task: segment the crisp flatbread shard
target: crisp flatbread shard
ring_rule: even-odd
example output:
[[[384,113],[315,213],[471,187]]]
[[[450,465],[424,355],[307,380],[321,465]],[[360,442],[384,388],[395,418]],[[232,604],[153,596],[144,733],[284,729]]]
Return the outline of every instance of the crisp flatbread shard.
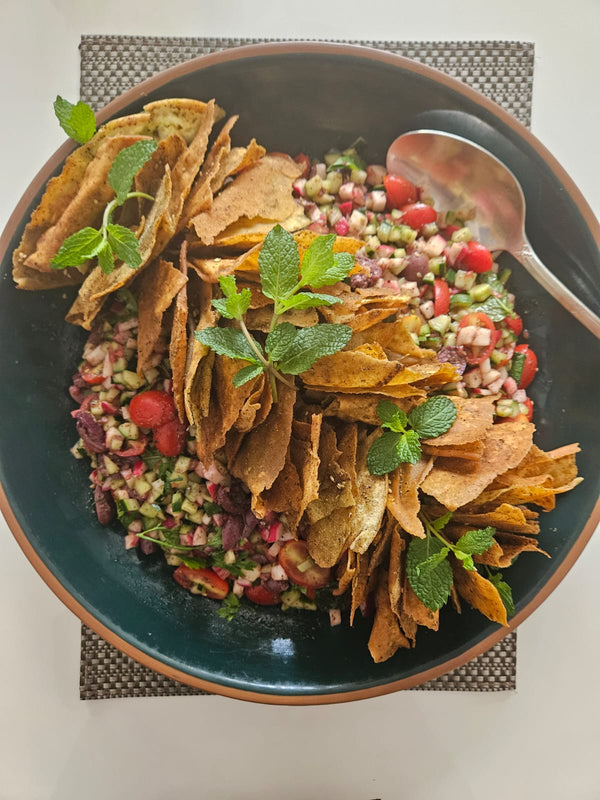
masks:
[[[124,286],[136,277],[151,259],[158,230],[167,211],[172,189],[170,171],[167,167],[154,201],[139,238],[139,245],[142,262],[136,271],[124,264],[120,264],[108,275],[102,271],[101,267],[97,266],[89,273],[81,287],[77,297],[66,317],[66,321],[79,325],[89,330],[92,322],[99,312],[107,295]]]
[[[292,195],[292,183],[301,173],[301,167],[286,155],[274,154],[266,156],[242,172],[216,196],[210,210],[202,212],[190,220],[200,241],[208,245],[213,243],[216,236],[242,217],[252,218],[257,216],[278,221],[284,220],[292,215],[296,207],[296,202]]]
[[[435,438],[423,440],[423,443],[433,447],[457,446],[480,441],[484,439],[493,424],[495,401],[494,397],[486,397],[465,399],[458,397],[450,397],[457,410],[457,416],[454,422],[447,432]]]
[[[493,425],[486,435],[484,452],[480,460],[468,462],[472,469],[465,474],[465,459],[437,459],[433,468],[422,484],[423,491],[432,496],[448,509],[453,511],[473,500],[499,475],[517,466],[525,456],[531,446],[535,427],[530,422],[514,422],[503,425]]]
[[[401,630],[398,619],[391,606],[388,590],[388,580],[387,573],[383,570],[378,583],[375,598],[376,608],[375,617],[368,644],[369,650],[374,661],[380,663],[390,658],[400,648],[410,648],[410,642]]]
[[[459,595],[471,605],[489,619],[507,627],[507,612],[496,587],[475,570],[467,570],[451,556],[451,562],[455,585]]]
[[[191,141],[197,130],[200,117],[207,105],[200,101],[185,99],[165,99],[146,105],[144,112],[111,120],[101,127],[89,142],[78,148],[67,157],[61,173],[50,180],[38,206],[34,211],[26,227],[21,241],[13,256],[14,277],[18,287],[26,289],[47,288],[81,282],[81,274],[75,270],[56,270],[43,279],[36,279],[32,267],[26,267],[24,262],[36,251],[39,238],[56,224],[79,190],[85,173],[101,146],[107,139],[119,136],[150,136],[158,140],[165,138],[171,134],[181,135],[187,142]],[[218,112],[222,117],[223,113],[219,108]]]
[[[160,259],[149,267],[141,277],[138,304],[138,354],[137,373],[141,376],[149,368],[154,349],[160,337],[164,312],[168,309],[176,296],[187,282],[187,277],[171,263]]]
[[[371,474],[366,463],[367,453],[373,441],[373,434],[368,437],[362,431],[358,438],[356,458],[356,502],[352,512],[350,524],[348,545],[350,549],[362,554],[369,548],[381,526],[385,512],[388,489],[388,475],[379,476]]]
[[[54,225],[48,228],[38,239],[35,251],[25,259],[24,265],[41,271],[54,270],[50,265],[51,259],[56,255],[65,239],[77,231],[87,226],[97,227],[101,220],[105,207],[115,196],[114,190],[108,181],[108,176],[116,155],[125,148],[147,137],[133,136],[115,136],[104,141],[99,148],[96,155],[87,167],[77,192]]]
[[[411,535],[420,538],[425,538],[424,526],[418,516],[421,506],[418,489],[433,467],[433,459],[422,458],[414,465],[407,463],[401,464],[391,475],[389,492],[387,498],[387,509],[400,525],[402,529]]]
[[[180,422],[185,422],[184,385],[187,360],[187,341],[188,337],[187,330],[188,309],[187,290],[187,242],[183,241],[181,248],[179,268],[182,275],[186,280],[176,296],[173,308],[173,316],[169,346],[169,359],[172,373],[173,395]]]
[[[278,388],[279,400],[273,405],[269,414],[263,423],[246,434],[231,466],[231,473],[247,485],[254,497],[271,487],[284,466],[292,429],[293,409],[297,391],[279,382]]]

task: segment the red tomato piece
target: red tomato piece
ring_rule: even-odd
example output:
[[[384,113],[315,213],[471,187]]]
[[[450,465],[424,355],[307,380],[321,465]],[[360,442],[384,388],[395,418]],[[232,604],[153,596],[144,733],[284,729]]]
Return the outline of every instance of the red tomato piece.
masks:
[[[100,385],[105,379],[102,373],[102,364],[99,365],[93,368],[86,364],[80,371],[80,374],[83,380],[89,385]]]
[[[211,569],[203,568],[193,568],[182,565],[175,570],[173,575],[174,579],[184,588],[188,590],[194,590],[194,593],[199,593],[212,599],[223,599],[229,594],[229,586],[227,582],[215,574]]]
[[[146,445],[146,441],[142,439],[136,440],[130,440],[128,443],[128,448],[118,451],[119,456],[127,457],[131,457],[141,455],[145,451]]]
[[[466,243],[466,247],[457,259],[457,263],[462,267],[480,274],[488,271],[492,268],[493,262],[491,253],[484,245],[474,240],[472,240]]]
[[[529,345],[523,344],[515,347],[515,353],[521,353],[525,355],[525,360],[519,381],[518,382],[518,388],[521,389],[527,388],[533,380],[537,371],[538,364],[536,355]]]
[[[533,401],[529,398],[525,398],[527,399],[524,401],[524,405],[528,408],[527,417],[528,421],[532,421],[533,415],[534,406]]]
[[[489,357],[500,337],[500,331],[496,330],[493,322],[487,315],[482,312],[470,312],[463,317],[459,323],[458,330],[470,326],[487,328],[491,333],[490,344],[483,346],[463,345],[466,353],[467,362],[472,365],[482,363],[485,359]]]
[[[129,411],[131,419],[134,423],[140,427],[147,428],[156,428],[176,418],[176,410],[172,397],[166,393],[156,390],[151,390],[135,395],[131,400],[129,406]]]
[[[157,448],[162,454],[168,457],[173,457],[181,454],[186,444],[187,439],[186,428],[180,423],[178,419],[173,419],[158,427],[154,431],[154,441]]]
[[[518,315],[516,313],[514,317],[510,316],[505,317],[504,322],[506,326],[515,336],[519,336],[523,329],[523,323],[521,317]]]
[[[314,589],[323,588],[329,583],[331,570],[327,568],[319,567],[312,559],[308,552],[306,542],[299,540],[290,540],[283,545],[278,555],[278,562],[293,582],[301,586]]]
[[[281,603],[281,595],[270,592],[262,585],[258,584],[259,585],[246,587],[244,593],[248,600],[259,605],[275,605]]]
[[[437,212],[433,207],[423,203],[418,202],[406,205],[402,209],[402,222],[415,230],[419,230],[425,225],[436,221],[437,217]]]
[[[417,187],[412,183],[406,179],[398,175],[386,174],[383,180],[387,198],[387,205],[389,209],[395,208],[398,209],[417,200],[419,195]]]
[[[303,153],[299,153],[293,160],[302,167],[303,171],[299,177],[302,178],[307,178],[309,174],[311,167],[311,160],[307,155]]]
[[[449,310],[450,300],[450,292],[448,284],[444,279],[436,278],[434,281],[434,312],[435,316],[447,314]]]

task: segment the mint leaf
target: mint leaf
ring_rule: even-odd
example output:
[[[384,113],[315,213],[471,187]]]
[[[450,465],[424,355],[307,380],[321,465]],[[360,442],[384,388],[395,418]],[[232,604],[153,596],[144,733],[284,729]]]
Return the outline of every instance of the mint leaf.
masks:
[[[466,554],[477,555],[484,553],[492,547],[494,541],[493,537],[496,531],[494,527],[489,526],[483,529],[469,531],[459,538],[455,545],[456,548]]]
[[[508,316],[514,315],[514,311],[509,304],[494,296],[492,296],[480,303],[476,303],[469,307],[469,312],[481,312],[486,314],[493,322],[498,323]]]
[[[239,370],[234,376],[232,380],[234,386],[238,388],[259,375],[263,370],[263,365],[259,363],[260,364],[252,364]]]
[[[250,344],[241,331],[234,328],[206,328],[194,333],[195,338],[200,342],[206,345],[220,355],[224,355],[236,359],[241,359],[249,361],[253,364],[260,363]],[[258,350],[260,351],[260,345],[253,339]]]
[[[327,294],[323,294],[307,292],[300,292],[292,296],[281,301],[281,308],[283,312],[293,308],[302,309],[313,307],[326,306],[330,306],[334,304],[343,302],[340,298]]]
[[[283,229],[280,225],[276,225],[266,236],[259,254],[258,261],[262,291],[265,296],[273,300],[277,300],[291,293],[298,283],[299,267],[299,257],[297,245],[292,235]]]
[[[342,349],[348,342],[352,335],[352,330],[349,326],[329,323],[317,325],[311,328],[305,328],[298,331],[293,343],[279,360],[279,368],[282,372],[295,375],[306,371],[320,358],[326,355],[330,355]]]
[[[188,557],[179,556],[182,562],[188,567],[193,569],[197,569],[206,568],[206,561],[204,560],[201,561],[197,559],[187,558]]]
[[[448,511],[446,514],[438,518],[430,523],[436,532],[440,532],[446,525],[450,520],[452,516],[452,512]]]
[[[525,363],[526,357],[525,353],[522,352],[514,353],[511,361],[511,365],[509,371],[509,376],[513,378],[518,384],[521,379]]]
[[[418,435],[415,431],[410,430],[400,436],[397,447],[400,463],[407,463],[416,464],[419,460],[421,456],[421,448]]]
[[[406,566],[409,583],[417,596],[426,607],[433,611],[439,610],[446,602],[450,594],[453,583],[452,569],[446,558],[447,552],[442,558],[439,554],[448,549],[440,542],[428,534],[424,539],[414,538],[410,541],[408,548]],[[438,557],[432,559],[432,555]]]
[[[454,554],[456,558],[460,561],[465,569],[471,571],[475,570],[475,565],[472,556],[457,549],[454,549]]]
[[[446,396],[437,396],[428,399],[412,411],[408,418],[409,423],[421,439],[435,438],[446,432],[453,424],[457,415],[456,405]]]
[[[300,270],[302,284],[314,288],[319,288],[323,286],[331,285],[346,278],[354,263],[354,257],[347,253],[333,254],[333,247],[336,237],[334,233],[315,238],[305,253]]]
[[[274,363],[280,360],[295,340],[298,332],[296,328],[290,323],[284,322],[276,326],[267,336],[265,343],[265,349]]]
[[[241,320],[248,309],[251,301],[251,291],[247,288],[243,289],[239,294],[237,291],[236,281],[234,276],[221,276],[219,282],[222,290],[225,295],[225,298],[212,301],[212,305],[219,311],[221,315],[227,318]]]
[[[217,611],[218,616],[228,621],[232,621],[239,610],[240,606],[240,599],[231,591],[223,601],[220,607]]]
[[[327,172],[336,171],[343,169],[358,170],[364,170],[366,167],[365,162],[355,153],[350,154],[342,154],[327,168]]]
[[[137,269],[140,265],[142,260],[140,252],[138,239],[133,231],[123,226],[115,224],[108,224],[106,230],[107,230],[108,242],[115,256],[133,269]]]
[[[383,475],[397,468],[401,462],[398,453],[398,443],[402,434],[395,432],[385,432],[373,442],[367,454],[366,462],[370,473],[374,475]]]
[[[66,238],[58,252],[51,261],[50,265],[55,268],[61,268],[78,266],[91,258],[95,257],[103,246],[103,238],[101,233],[95,229],[90,227],[86,227]]]
[[[110,274],[114,269],[114,254],[108,241],[105,241],[97,254],[98,263],[105,274]],[[137,302],[135,310],[137,312]]]
[[[145,139],[136,142],[132,145],[121,150],[114,159],[108,177],[109,183],[115,192],[118,206],[124,203],[130,190],[134,177],[148,160],[158,145],[154,139]]]
[[[90,106],[81,101],[74,105],[58,95],[54,103],[54,111],[60,125],[67,135],[80,144],[84,144],[92,138],[96,131],[96,122],[94,113]]]
[[[503,604],[509,616],[513,616],[515,612],[514,600],[513,599],[511,587],[507,583],[502,580],[502,573],[494,573],[488,575],[488,579],[497,589]]]
[[[407,424],[408,418],[404,411],[390,401],[384,400],[379,403],[377,407],[377,414],[381,421],[381,427],[386,428],[398,432],[404,432]]]

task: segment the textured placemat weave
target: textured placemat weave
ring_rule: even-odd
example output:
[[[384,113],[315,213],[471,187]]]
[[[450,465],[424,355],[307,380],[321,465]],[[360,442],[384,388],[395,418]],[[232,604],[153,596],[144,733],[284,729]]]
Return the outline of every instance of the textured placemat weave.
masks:
[[[360,44],[397,53],[441,70],[485,94],[512,114],[526,126],[530,125],[534,61],[533,43],[496,41],[451,42],[353,41]],[[197,56],[229,48],[268,40],[236,38],[103,36],[82,36],[80,48],[81,62],[81,99],[98,109],[119,94],[160,71]],[[80,696],[83,700],[131,697],[194,695],[206,693],[176,682],[152,671],[115,649],[83,624],[81,645]],[[463,666],[439,678],[421,685],[417,690],[452,691],[493,691],[516,689],[516,633],[511,633],[487,652]]]

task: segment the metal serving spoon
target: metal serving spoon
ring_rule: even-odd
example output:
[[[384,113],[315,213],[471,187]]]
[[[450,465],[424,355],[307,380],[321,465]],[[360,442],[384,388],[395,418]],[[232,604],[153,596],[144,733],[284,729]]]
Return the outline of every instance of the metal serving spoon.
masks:
[[[525,233],[525,198],[517,178],[503,163],[482,147],[460,136],[433,130],[420,130],[403,134],[394,141],[388,150],[386,167],[388,172],[401,175],[422,188],[425,196],[431,197],[439,208],[454,210],[475,207],[477,212],[477,238],[492,251],[504,250],[512,254],[539,284],[596,337],[600,339],[600,319],[549,271],[535,253]]]

